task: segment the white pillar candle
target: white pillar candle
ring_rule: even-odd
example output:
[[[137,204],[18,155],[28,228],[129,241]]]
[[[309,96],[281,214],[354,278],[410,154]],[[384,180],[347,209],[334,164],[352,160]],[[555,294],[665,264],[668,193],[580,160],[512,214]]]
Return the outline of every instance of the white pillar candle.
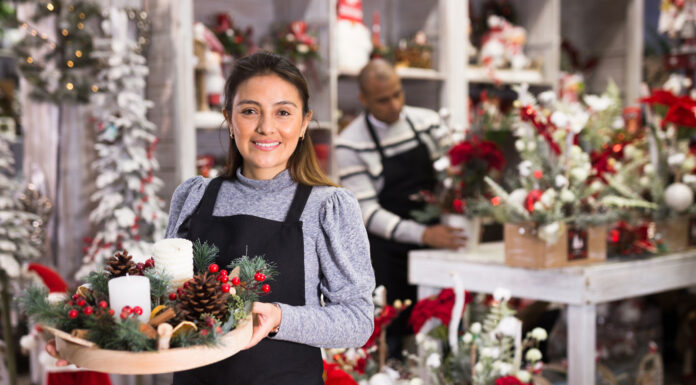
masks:
[[[150,317],[151,309],[150,280],[144,276],[124,276],[122,277],[114,278],[108,281],[109,295],[109,300],[110,306],[115,312],[114,316],[119,317],[122,310],[126,305],[132,308],[138,306],[142,309],[143,313],[137,317],[141,322],[148,322]]]
[[[186,239],[174,238],[160,240],[153,245],[153,257],[156,269],[161,270],[171,277],[171,286],[176,287],[182,286],[187,281],[193,277],[193,243]]]

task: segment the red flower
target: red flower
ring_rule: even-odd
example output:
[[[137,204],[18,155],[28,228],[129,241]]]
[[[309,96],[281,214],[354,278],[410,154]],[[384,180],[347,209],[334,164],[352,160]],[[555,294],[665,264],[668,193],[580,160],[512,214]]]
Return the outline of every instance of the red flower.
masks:
[[[696,115],[694,112],[694,108],[696,108],[696,100],[693,99],[687,96],[678,97],[668,91],[662,90],[654,90],[650,97],[641,99],[641,102],[651,105],[660,105],[667,106],[668,110],[663,120],[663,125],[670,122],[674,123],[678,125],[692,128],[696,128]]]
[[[498,385],[525,385],[515,376],[506,376],[504,377],[497,378],[495,384]]]
[[[650,96],[646,98],[641,98],[640,102],[652,105],[658,104],[661,105],[670,106],[677,102],[677,97],[668,91],[662,90],[654,90]]]
[[[465,205],[465,202],[460,199],[454,199],[452,203],[452,207],[455,212],[458,213],[463,213]]]
[[[534,212],[534,204],[539,201],[543,193],[541,190],[535,189],[537,190],[530,190],[525,199],[525,205],[526,209],[530,212]]]
[[[324,368],[325,385],[358,385],[358,383],[347,373],[341,369],[338,364],[333,363],[329,363],[325,361],[323,362]]]
[[[497,144],[491,141],[479,140],[475,137],[471,140],[463,141],[451,148],[448,153],[450,160],[451,166],[457,166],[462,163],[467,163],[476,158],[485,161],[486,165],[486,171],[493,169],[502,170],[505,164],[505,159]]]
[[[416,303],[409,320],[409,325],[411,325],[415,333],[418,333],[427,320],[434,318],[440,319],[444,325],[448,325],[450,321],[452,309],[454,305],[455,296],[453,290],[448,288],[441,291],[437,297],[426,298]],[[465,304],[471,303],[472,298],[469,292],[465,292]]]

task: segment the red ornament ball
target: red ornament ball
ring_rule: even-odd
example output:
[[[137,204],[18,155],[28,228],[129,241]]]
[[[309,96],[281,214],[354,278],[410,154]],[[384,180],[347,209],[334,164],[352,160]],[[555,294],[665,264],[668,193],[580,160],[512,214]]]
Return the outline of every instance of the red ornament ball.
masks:
[[[231,287],[229,284],[225,283],[221,285],[221,289],[224,293],[228,293],[230,291]]]
[[[221,276],[220,278],[220,282],[225,283],[229,281],[229,277],[225,275],[226,276]]]
[[[77,310],[73,309],[71,309],[68,313],[68,317],[72,319],[75,319],[78,315],[79,314]]]
[[[100,308],[104,309],[108,307],[108,302],[103,300],[99,302],[98,305]]]
[[[270,292],[271,288],[269,284],[265,284],[262,286],[262,290],[265,294],[266,293]]]
[[[124,320],[127,319],[128,316],[129,315],[124,312],[123,312],[120,314],[120,318]]]
[[[86,300],[81,298],[79,300],[78,298],[77,305],[82,307],[86,305]]]
[[[91,315],[93,312],[93,308],[91,306],[87,306],[83,308],[83,313],[87,315]]]
[[[112,316],[116,313],[115,312],[114,309],[109,309],[108,312],[109,315]]]
[[[235,285],[236,286],[240,284],[240,278],[238,277],[233,277],[231,280],[232,285]]]
[[[183,286],[184,289],[188,289],[190,286],[189,282],[188,281],[184,283]]]
[[[124,306],[122,309],[122,313],[129,314],[130,314],[134,311],[133,310],[130,306]]]
[[[222,276],[228,276],[228,271],[224,269],[222,270],[220,270],[219,274]]]
[[[143,311],[143,309],[139,306],[135,306],[132,311],[137,315],[142,315]]]
[[[81,297],[80,294],[76,293],[71,297],[73,298],[71,299],[76,301]]]
[[[256,281],[261,282],[263,282],[266,278],[267,277],[263,274],[259,272],[257,272],[254,277]]]
[[[153,258],[151,257],[145,261],[145,268],[151,268],[155,266],[155,263]]]
[[[209,272],[214,273],[218,272],[219,270],[219,266],[216,264],[210,264],[208,268]]]
[[[169,294],[169,299],[173,301],[176,300],[177,296],[177,294],[173,292]]]

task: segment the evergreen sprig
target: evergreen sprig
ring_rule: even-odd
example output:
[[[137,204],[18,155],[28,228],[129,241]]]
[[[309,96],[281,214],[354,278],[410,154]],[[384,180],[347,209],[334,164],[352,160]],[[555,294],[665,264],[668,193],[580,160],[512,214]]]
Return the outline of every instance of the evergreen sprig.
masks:
[[[90,287],[95,297],[106,298],[109,296],[108,283],[111,275],[103,269],[101,268],[96,271],[91,272],[85,279],[85,281]]]
[[[251,257],[247,256],[243,256],[232,261],[228,267],[228,268],[233,269],[238,266],[240,269],[240,277],[241,281],[249,282],[254,281],[254,277],[257,272],[261,272],[266,276],[266,280],[273,280],[278,271],[272,262],[267,262],[263,257],[259,256]]]
[[[171,276],[162,271],[158,271],[153,268],[143,270],[143,275],[147,277],[150,281],[151,301],[151,305],[153,309],[157,306],[163,304],[170,289]]]
[[[207,271],[209,265],[214,263],[219,252],[219,250],[214,244],[206,242],[201,243],[200,238],[194,242],[193,247],[193,257],[195,273],[203,272]]]

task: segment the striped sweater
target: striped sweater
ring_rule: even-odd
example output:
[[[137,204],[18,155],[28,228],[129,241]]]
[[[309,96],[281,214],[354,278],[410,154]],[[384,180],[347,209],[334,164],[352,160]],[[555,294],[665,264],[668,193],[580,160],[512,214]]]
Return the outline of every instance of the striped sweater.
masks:
[[[336,160],[338,165],[340,182],[343,186],[351,190],[359,201],[365,226],[371,234],[404,243],[422,244],[422,236],[426,226],[409,219],[402,218],[380,206],[377,197],[384,187],[384,178],[382,174],[382,164],[378,151],[366,125],[364,112],[347,126],[336,140]],[[405,106],[402,111],[402,119],[390,125],[377,121],[374,117],[369,116],[378,138],[387,158],[415,148],[418,143],[404,116],[408,116],[419,136],[429,149],[433,161],[439,156],[440,149],[433,135],[442,125],[439,115],[434,111],[422,108]]]

